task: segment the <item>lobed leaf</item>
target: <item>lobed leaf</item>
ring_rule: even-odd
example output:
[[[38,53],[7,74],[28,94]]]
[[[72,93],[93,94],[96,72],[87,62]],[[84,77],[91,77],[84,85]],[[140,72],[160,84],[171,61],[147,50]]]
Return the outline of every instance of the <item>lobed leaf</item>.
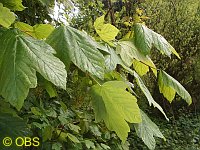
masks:
[[[67,26],[61,26],[54,30],[51,34],[47,39],[47,43],[48,43],[57,51],[57,55],[56,56],[62,60],[68,68],[70,62],[73,62],[76,66],[82,70],[82,71],[91,73],[91,74],[103,79],[104,75],[104,71],[105,65],[104,61],[105,61],[103,56],[98,49],[99,47],[97,43],[85,33],[71,27]]]
[[[126,89],[128,85],[121,81],[109,81],[100,86],[101,85],[95,85],[91,88],[92,104],[94,108],[95,116],[95,120],[98,122],[102,120],[104,121],[108,129],[112,131],[115,131],[119,137],[124,143],[126,139],[130,130],[129,126],[127,122],[133,123],[137,123],[141,122],[141,118],[139,108],[137,104],[137,99],[132,95],[128,92],[127,93]]]
[[[0,25],[2,25],[4,27],[8,28],[15,20],[15,14],[8,9],[9,8],[3,7],[2,3],[0,3]]]
[[[0,39],[0,84],[2,85],[0,88],[0,94],[11,104],[19,110],[22,107],[24,100],[27,96],[29,88],[35,88],[37,84],[36,71],[40,73],[46,80],[50,81],[54,84],[64,89],[66,88],[66,79],[67,73],[66,73],[64,64],[60,60],[54,56],[55,52],[49,45],[42,41],[37,40],[30,37],[25,36],[20,32],[15,29],[13,30],[8,30],[4,32]]]
[[[142,122],[137,124],[134,124],[135,129],[138,136],[138,137],[142,138],[143,142],[147,145],[150,150],[154,150],[156,145],[156,141],[155,141],[154,137],[159,137],[164,139],[165,141],[165,138],[161,132],[160,131],[158,127],[155,123],[151,121],[149,117],[141,110],[140,109],[142,117]]]
[[[104,15],[100,17],[95,20],[94,25],[95,29],[97,33],[101,38],[104,41],[110,43],[108,42],[114,40],[117,35],[119,32],[119,30],[114,26],[108,23],[106,24],[104,24],[104,18],[105,16]]]

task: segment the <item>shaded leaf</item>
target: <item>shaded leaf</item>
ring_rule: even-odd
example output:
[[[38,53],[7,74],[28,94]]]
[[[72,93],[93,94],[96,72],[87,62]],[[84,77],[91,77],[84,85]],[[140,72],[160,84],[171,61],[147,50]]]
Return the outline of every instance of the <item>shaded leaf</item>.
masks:
[[[156,67],[152,61],[149,56],[145,55],[147,56],[144,55],[137,49],[132,41],[121,41],[119,42],[118,43],[117,50],[116,50],[118,54],[120,54],[121,57],[123,61],[126,65],[130,66],[134,63],[133,62],[135,58],[136,60],[141,62],[145,65],[149,67],[150,67],[150,68],[153,72],[156,77],[157,75],[157,71]],[[148,67],[142,66],[146,68]]]
[[[0,52],[0,82],[2,86],[0,88],[0,93],[8,102],[14,106],[19,110],[22,107],[24,100],[27,96],[29,88],[35,88],[37,84],[36,71],[40,73],[44,78],[50,81],[54,84],[64,89],[66,88],[66,78],[67,74],[65,70],[64,65],[59,59],[54,56],[55,52],[49,45],[42,41],[36,40],[30,37],[25,36],[16,30],[8,30],[1,36],[0,41],[1,46],[0,47],[1,51]]]
[[[1,0],[1,3],[6,7],[12,10],[17,11],[21,11],[25,9],[25,8],[22,4],[22,0]]]
[[[25,121],[18,117],[14,117],[10,114],[4,113],[0,113],[0,139],[2,142],[4,138],[7,137],[11,137],[12,140],[14,140],[18,137],[30,136],[30,132]],[[0,141],[0,146],[2,150],[7,150],[8,147],[5,147]],[[18,149],[18,147],[15,147],[15,144],[13,144],[9,147],[11,150],[16,149]]]
[[[89,150],[91,148],[94,149],[95,147],[95,146],[93,142],[89,140],[84,140],[84,142],[86,146]]]
[[[52,126],[48,126],[44,127],[44,129],[42,131],[42,141],[44,142],[48,140],[51,140],[52,136],[53,128]]]
[[[133,123],[140,122],[141,118],[139,108],[137,104],[137,99],[132,95],[128,92],[127,93],[126,89],[128,85],[121,81],[110,81],[105,83],[101,86],[98,85],[94,85],[91,90],[92,102],[92,104],[94,108],[95,116],[95,120],[98,122],[102,120],[104,120],[105,123],[108,129],[112,131],[115,131],[122,141],[124,142],[126,139],[130,130],[130,129],[127,122]]]
[[[104,58],[103,56],[98,49],[96,42],[89,37],[89,36],[84,33],[73,28],[68,26],[64,27],[65,26],[61,26],[54,30],[51,35],[47,38],[47,43],[49,43],[57,52],[57,56],[64,62],[66,66],[69,66],[70,62],[72,62],[83,71],[86,72],[88,71],[90,73],[102,79],[103,79],[104,73],[104,69],[105,65],[104,62]]]
[[[122,62],[120,58],[116,53],[114,49],[109,46],[107,46],[107,48],[110,54],[106,55],[105,58],[105,64],[108,72],[112,71],[116,68],[117,64],[121,64]]]
[[[138,136],[138,137],[142,138],[143,142],[148,146],[148,148],[152,150],[155,149],[156,142],[154,138],[155,137],[163,138],[165,141],[165,138],[161,132],[160,131],[157,125],[151,121],[149,117],[142,111],[141,112],[142,118],[142,122],[137,124],[134,124],[135,129]]]
[[[159,75],[159,81],[158,79],[159,89],[162,94],[163,92],[164,97],[168,99],[171,103],[175,96],[176,91],[177,93],[177,94],[181,96],[189,105],[192,103],[192,99],[190,95],[184,87],[176,80],[165,72],[166,71],[160,70]]]
[[[134,72],[134,76],[136,79],[136,81],[142,91],[145,95],[148,101],[150,106],[153,104],[153,106],[158,108],[160,110],[167,120],[169,120],[166,115],[161,106],[156,102],[154,100],[151,94],[145,85],[142,80],[136,72]]]
[[[172,52],[173,53],[179,58],[181,58],[180,57],[173,47],[168,43],[164,37],[148,28],[145,25],[138,23],[134,25],[134,41],[136,46],[142,53],[146,55],[150,54],[150,49],[151,51],[152,46],[155,46],[160,52],[165,54],[170,57]]]

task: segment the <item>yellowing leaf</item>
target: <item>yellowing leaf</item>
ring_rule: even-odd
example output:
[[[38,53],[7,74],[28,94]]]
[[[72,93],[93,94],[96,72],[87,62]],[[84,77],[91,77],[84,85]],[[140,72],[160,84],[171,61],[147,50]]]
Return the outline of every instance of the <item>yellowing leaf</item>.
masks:
[[[10,12],[10,10],[8,8],[4,7],[3,7],[2,3],[0,3],[0,25],[2,25],[2,26],[7,28],[15,21],[15,17],[14,13]]]
[[[104,24],[104,19],[105,15],[101,15],[103,16],[97,18],[94,23],[94,26],[96,30],[101,30],[101,29]]]
[[[116,27],[110,24],[103,24],[104,22],[104,16],[100,16],[102,17],[97,18],[94,24],[95,29],[97,33],[101,38],[103,40],[106,42],[108,42],[114,40],[117,35],[119,31]]]
[[[166,115],[161,106],[155,101],[154,100],[151,94],[147,88],[142,80],[136,72],[134,70],[133,74],[136,79],[136,81],[140,88],[142,90],[148,101],[150,106],[153,104],[153,106],[158,108],[160,110],[167,120],[169,120]]]
[[[54,29],[54,27],[52,25],[48,24],[36,24],[38,25],[34,25],[33,28],[35,35],[37,39],[43,39],[48,37]]]
[[[180,83],[165,72],[161,70],[159,73],[159,77],[158,81],[159,87],[160,92],[163,93],[164,97],[168,99],[171,103],[172,101],[173,100],[175,96],[175,92],[177,92],[177,94],[181,96],[189,105],[192,103],[192,99],[190,95],[186,90]]]
[[[130,41],[120,41],[120,42],[118,42],[117,50],[116,51],[117,53],[120,54],[121,57],[122,59],[125,64],[129,66],[131,66],[133,63],[135,58],[138,61],[142,62],[144,65],[141,64],[140,66],[142,65],[142,67],[145,67],[147,69],[147,67],[150,67],[150,68],[153,72],[155,76],[157,76],[157,70],[156,67],[148,55],[148,56],[147,55],[146,56],[141,53],[141,52],[135,47],[134,43]],[[139,68],[137,68],[137,72]],[[143,66],[146,65],[147,67]],[[137,65],[139,65],[138,63]],[[136,64],[135,65],[136,65]],[[148,69],[149,70],[149,69]],[[142,70],[141,70],[142,71]],[[140,75],[141,75],[141,74]]]
[[[47,38],[54,29],[54,27],[52,25],[48,24],[38,24],[33,26],[33,27],[25,23],[21,22],[17,22],[16,24],[15,22],[15,27],[28,34],[29,35],[38,39],[42,39]]]
[[[34,30],[33,32],[33,27],[28,24],[21,22],[16,22],[14,25],[15,27],[29,35],[33,37],[35,37]]]
[[[126,89],[128,85],[121,81],[109,81],[100,86],[101,85],[95,85],[91,88],[92,104],[94,108],[95,116],[95,120],[98,122],[102,120],[104,121],[108,129],[112,131],[115,131],[116,133],[124,143],[126,139],[130,130],[129,126],[127,122],[133,123],[137,123],[141,122],[141,118],[139,108],[137,104],[137,100],[133,95],[126,91]]]
[[[133,60],[133,67],[136,72],[141,76],[145,75],[149,70],[149,67],[148,66],[144,64],[139,61],[135,60]]]

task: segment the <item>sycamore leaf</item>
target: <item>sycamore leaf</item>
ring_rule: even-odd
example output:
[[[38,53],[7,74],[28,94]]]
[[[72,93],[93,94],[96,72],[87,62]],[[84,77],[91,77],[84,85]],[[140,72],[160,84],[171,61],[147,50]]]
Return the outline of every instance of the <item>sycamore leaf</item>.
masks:
[[[94,26],[97,33],[101,38],[103,41],[108,42],[114,40],[117,35],[119,31],[116,27],[112,25],[107,23],[108,24],[104,24],[104,18],[105,16],[104,15],[96,19],[95,23],[94,21]]]
[[[115,131],[119,138],[120,138],[124,143],[126,139],[130,130],[129,126],[127,122],[133,123],[137,123],[141,122],[141,118],[139,108],[137,104],[137,99],[132,95],[128,92],[127,93],[126,88],[129,86],[122,81],[109,81],[100,86],[101,85],[95,85],[91,88],[92,104],[94,108],[95,116],[95,120],[98,122],[102,120],[104,121],[108,129],[112,131]]]
[[[175,96],[176,91],[177,93],[177,94],[181,96],[189,105],[192,103],[192,99],[190,95],[187,91],[179,82],[169,75],[164,71],[161,70],[159,73],[159,77],[158,81],[159,87],[160,92],[163,93],[164,97],[168,99],[171,103]]]
[[[21,22],[16,22],[14,25],[15,27],[24,32],[27,33],[27,34],[32,36],[35,37],[34,32],[33,34],[34,30],[33,32],[33,27],[31,25]]]
[[[105,65],[104,61],[105,61],[103,56],[98,49],[99,48],[94,40],[84,33],[78,30],[68,26],[61,26],[54,30],[51,34],[47,39],[47,43],[48,43],[57,51],[57,55],[65,64],[68,68],[70,62],[72,62],[83,71],[86,72],[88,71],[90,73],[102,79],[103,79],[104,75],[104,69]]]
[[[47,38],[54,29],[55,28],[51,25],[49,24],[38,24],[33,26],[33,27],[25,23],[21,22],[17,22],[16,24],[15,22],[15,27],[19,29],[29,35],[38,39],[42,39]]]
[[[101,15],[103,16],[97,18],[94,23],[94,28],[97,30],[101,30],[101,29],[104,24],[104,19],[105,15]]]
[[[15,20],[15,16],[13,12],[9,12],[11,11],[8,9],[9,8],[3,7],[2,3],[0,3],[0,25],[2,25],[4,27],[8,28]]]
[[[90,140],[84,140],[85,146],[86,144],[87,149],[95,149],[95,144]]]
[[[136,81],[142,91],[145,95],[148,101],[150,106],[153,104],[153,106],[158,108],[163,114],[167,120],[169,120],[166,115],[162,108],[159,104],[155,102],[151,94],[145,85],[142,80],[136,72],[133,73],[135,74],[133,74],[136,79]]]
[[[145,75],[149,70],[149,67],[148,66],[144,64],[139,61],[135,60],[133,60],[133,67],[136,72],[141,76]]]
[[[168,43],[164,37],[148,28],[145,25],[138,23],[134,25],[134,41],[136,46],[142,53],[146,55],[150,54],[150,49],[151,51],[152,46],[154,46],[163,53],[170,57],[172,52],[173,53],[179,58],[181,58],[180,57],[173,47]]]
[[[66,88],[66,79],[67,73],[66,73],[64,64],[60,60],[54,56],[55,52],[49,45],[42,41],[37,40],[30,37],[25,36],[20,32],[15,29],[13,30],[8,30],[4,32],[0,38],[0,84],[3,86],[0,86],[0,93],[8,102],[14,106],[19,110],[22,106],[25,98],[26,98],[30,88],[35,88],[37,84],[36,71],[40,73],[46,80],[50,81],[54,84],[64,89]]]
[[[22,0],[1,0],[1,3],[6,7],[12,10],[17,11],[21,11],[25,9],[25,8],[22,4]]]
[[[117,50],[116,50],[118,54],[120,54],[121,57],[123,61],[126,65],[131,66],[133,63],[135,58],[138,61],[142,62],[144,64],[143,66],[143,67],[147,69],[146,70],[150,67],[150,68],[153,72],[156,77],[157,75],[157,70],[155,65],[152,61],[149,56],[145,55],[147,56],[144,55],[140,52],[139,51],[131,41],[122,41],[118,42]],[[145,64],[147,67],[144,66]],[[137,69],[136,71],[138,71]]]
[[[38,24],[33,26],[33,30],[37,39],[42,39],[47,38],[54,29],[54,27],[52,25],[48,24]]]
[[[108,50],[110,54],[106,55],[105,58],[105,64],[108,72],[112,71],[116,68],[117,64],[121,64],[122,62],[120,58],[116,53],[114,49],[109,46],[107,46],[107,50]]]
[[[163,138],[165,141],[165,138],[161,132],[160,131],[158,127],[155,123],[151,121],[149,117],[142,111],[141,112],[142,118],[142,122],[137,124],[134,124],[135,129],[138,136],[138,137],[142,138],[143,142],[147,145],[150,150],[151,150],[155,149],[156,143],[155,139],[153,138],[156,137]]]

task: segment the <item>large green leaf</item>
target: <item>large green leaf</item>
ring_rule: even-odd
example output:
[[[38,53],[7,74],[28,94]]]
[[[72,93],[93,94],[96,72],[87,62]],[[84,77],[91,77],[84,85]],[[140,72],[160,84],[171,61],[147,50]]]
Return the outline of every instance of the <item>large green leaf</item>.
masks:
[[[22,0],[0,0],[1,3],[6,7],[12,10],[17,11],[21,11],[25,9],[25,8],[22,4]]]
[[[159,89],[162,94],[163,92],[164,97],[168,99],[170,103],[174,99],[176,91],[177,93],[177,94],[181,96],[189,105],[192,103],[192,99],[190,95],[187,91],[179,82],[169,75],[164,71],[160,70],[159,75],[158,83],[159,85]]]
[[[109,81],[100,86],[101,85],[95,85],[91,88],[92,104],[94,108],[95,116],[96,121],[98,122],[102,120],[104,121],[108,129],[112,131],[115,131],[122,141],[124,142],[126,139],[130,130],[129,126],[127,122],[134,123],[136,123],[141,122],[141,118],[139,108],[137,104],[137,99],[132,95],[128,92],[127,93],[126,88],[129,86],[122,81]]]
[[[8,148],[12,150],[14,149],[18,149],[19,148],[15,147],[14,148],[15,144],[13,144],[9,147],[5,147],[2,143],[3,139],[7,137],[9,137],[11,138],[13,142],[11,143],[15,143],[14,142],[17,137],[31,136],[30,135],[27,125],[25,121],[18,117],[14,117],[10,114],[4,113],[0,113],[0,144],[1,150],[8,150]]]
[[[54,30],[51,35],[47,38],[47,43],[49,43],[57,52],[57,56],[64,62],[67,67],[71,61],[78,67],[82,70],[82,71],[91,73],[91,74],[103,79],[104,73],[104,69],[105,65],[103,56],[98,49],[97,43],[90,37],[86,34],[85,33],[73,28],[69,26],[61,26]]]
[[[4,32],[0,39],[0,85],[1,83],[0,90],[0,94],[9,102],[18,109],[21,108],[30,88],[34,88],[37,84],[36,71],[40,73],[44,78],[56,85],[64,89],[66,88],[66,79],[67,73],[66,73],[64,64],[60,60],[54,56],[55,52],[49,45],[42,41],[37,40],[30,37],[25,36],[20,32],[15,29],[13,30],[8,30]]]
[[[156,143],[155,139],[153,138],[155,137],[159,137],[164,139],[165,141],[165,138],[161,132],[160,131],[157,125],[151,121],[149,117],[142,111],[141,112],[142,118],[142,122],[137,124],[134,124],[135,129],[138,136],[138,137],[142,138],[143,142],[148,146],[148,148],[152,150],[155,149]]]
[[[133,73],[133,74],[136,79],[136,81],[140,88],[142,90],[146,97],[148,101],[150,106],[153,104],[153,106],[158,108],[163,114],[167,120],[169,120],[166,115],[162,108],[159,104],[155,102],[151,94],[145,85],[142,80],[136,72]]]
[[[10,12],[10,10],[8,8],[4,7],[3,7],[2,3],[0,3],[0,25],[2,25],[2,26],[7,28],[15,21],[15,17],[14,13]]]
[[[154,45],[159,51],[160,49],[160,52],[165,54],[170,57],[171,53],[173,53],[179,58],[180,58],[178,54],[172,46],[168,43],[164,37],[148,28],[145,25],[137,23],[137,24],[134,25],[134,41],[137,48],[145,55],[150,54],[150,50]]]

